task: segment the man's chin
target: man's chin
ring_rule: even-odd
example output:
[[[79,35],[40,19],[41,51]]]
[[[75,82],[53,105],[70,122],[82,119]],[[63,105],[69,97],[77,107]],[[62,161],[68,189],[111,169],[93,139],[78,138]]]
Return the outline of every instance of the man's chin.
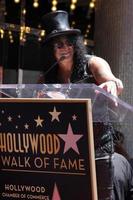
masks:
[[[71,54],[67,54],[65,55],[64,56],[64,60],[69,59],[69,60],[74,58],[72,56]]]

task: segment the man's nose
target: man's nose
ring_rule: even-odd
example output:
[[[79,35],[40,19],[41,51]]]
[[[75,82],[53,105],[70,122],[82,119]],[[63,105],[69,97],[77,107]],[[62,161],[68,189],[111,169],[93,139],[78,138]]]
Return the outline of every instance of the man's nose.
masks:
[[[69,48],[69,44],[65,43],[63,43],[62,46],[63,49]]]

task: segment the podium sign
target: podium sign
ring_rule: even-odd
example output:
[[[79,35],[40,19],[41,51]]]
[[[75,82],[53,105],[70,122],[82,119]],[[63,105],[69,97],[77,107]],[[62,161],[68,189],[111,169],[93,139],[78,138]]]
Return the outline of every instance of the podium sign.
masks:
[[[50,200],[97,200],[97,193],[95,167],[94,148],[93,139],[92,118],[91,101],[88,99],[67,99],[63,100],[43,99],[8,99],[0,99],[0,200],[19,200],[23,199]]]

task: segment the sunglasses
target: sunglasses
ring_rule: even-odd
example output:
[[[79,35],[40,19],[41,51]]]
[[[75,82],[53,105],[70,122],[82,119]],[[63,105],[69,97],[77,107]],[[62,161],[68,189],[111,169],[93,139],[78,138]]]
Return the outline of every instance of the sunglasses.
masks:
[[[53,44],[55,51],[57,49],[61,49],[65,47],[63,46],[71,47],[69,46],[73,46],[73,43],[71,41],[67,40],[63,41],[57,41],[53,43],[55,44]]]

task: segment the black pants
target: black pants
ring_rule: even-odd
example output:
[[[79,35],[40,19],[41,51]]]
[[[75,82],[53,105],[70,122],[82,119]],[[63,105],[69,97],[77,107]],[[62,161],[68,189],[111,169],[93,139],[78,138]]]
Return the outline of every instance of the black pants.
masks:
[[[106,155],[108,156],[100,157],[99,157],[95,159],[96,161],[96,166],[97,182],[98,196],[98,200],[110,200],[112,199],[113,183],[113,174],[114,174],[113,172],[112,157],[111,155]]]

